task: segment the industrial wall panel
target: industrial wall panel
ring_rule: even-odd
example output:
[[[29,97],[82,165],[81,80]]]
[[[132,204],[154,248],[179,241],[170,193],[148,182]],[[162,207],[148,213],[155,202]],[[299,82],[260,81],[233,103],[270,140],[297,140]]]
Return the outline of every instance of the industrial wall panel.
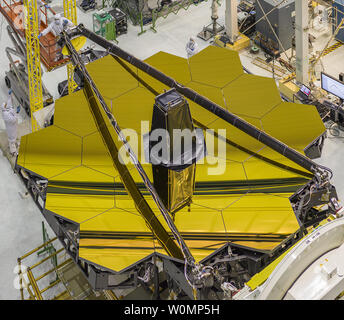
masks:
[[[279,43],[274,33],[278,36],[281,43],[284,49],[287,50],[291,48],[292,42],[292,38],[294,35],[294,30],[293,25],[295,21],[295,5],[294,0],[289,0],[278,6],[275,10],[274,7],[278,4],[274,1],[268,0],[259,0],[262,10],[258,4],[256,4],[256,21],[260,20],[264,16],[264,12],[269,13],[267,16],[275,32],[272,31],[270,26],[266,20],[264,19],[257,23],[256,30],[260,32],[264,36],[268,39],[270,39],[274,42],[276,46],[275,48],[279,50],[283,50]]]

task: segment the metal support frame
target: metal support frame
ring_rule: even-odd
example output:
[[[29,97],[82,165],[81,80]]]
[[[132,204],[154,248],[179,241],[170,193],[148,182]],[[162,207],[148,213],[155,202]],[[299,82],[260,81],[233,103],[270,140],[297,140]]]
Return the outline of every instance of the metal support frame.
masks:
[[[191,5],[195,5],[199,4],[197,3],[193,0],[181,0],[178,2],[173,3],[165,8],[159,8],[153,9],[152,14],[152,24],[150,28],[153,32],[157,33],[156,27],[156,23],[157,19],[161,17],[165,19],[166,19],[169,14],[171,13],[178,14],[178,13],[181,9],[188,10]],[[142,18],[142,13],[141,16]]]
[[[321,157],[322,151],[324,144],[325,140],[327,136],[326,132],[318,138],[306,147],[304,150],[306,156],[312,159],[315,159]]]
[[[267,19],[268,15],[274,11],[275,10],[276,10],[278,6],[282,5],[283,3],[287,1],[288,0],[282,0],[274,6],[269,12],[264,13],[264,15],[258,20],[243,31],[242,34],[246,34],[246,32],[252,28],[254,26],[261,21],[265,19]]]
[[[220,4],[219,0],[212,0],[212,7],[211,5],[212,16],[211,14],[212,23],[205,27],[203,27],[203,29],[197,36],[202,39],[206,41],[207,41],[211,38],[216,36],[217,34],[225,29],[225,27],[218,24],[217,20],[218,18],[218,7]]]
[[[22,60],[23,66],[25,63],[25,70],[27,70],[26,51],[25,45],[23,43],[19,37],[16,31],[9,25],[7,27],[7,31],[10,38],[14,46],[14,49],[6,46],[5,51],[7,56],[10,63],[10,72],[12,69],[18,81],[19,86],[27,96],[28,97],[30,96],[29,95],[27,83],[24,82],[19,70],[16,64],[16,61],[13,60],[12,55],[16,56]],[[23,103],[26,108],[25,104],[29,102],[29,101]],[[18,101],[22,102],[18,99],[20,97],[16,97]],[[27,108],[30,108],[29,104]],[[6,77],[5,80],[6,82]]]
[[[39,288],[38,282],[43,279],[50,274],[57,271],[58,269],[71,262],[71,259],[67,259],[58,264],[59,263],[54,264],[52,269],[50,269],[42,274],[38,276],[34,276],[33,270],[44,263],[50,259],[56,259],[56,263],[58,254],[63,252],[63,249],[56,250],[43,259],[29,267],[23,272],[22,268],[24,260],[30,256],[36,253],[39,255],[41,249],[47,248],[49,246],[53,246],[53,242],[57,240],[57,236],[55,238],[48,240],[38,247],[32,250],[21,257],[17,259],[18,266],[18,270],[19,282],[21,294],[21,299],[25,300],[24,292],[24,288],[26,289],[29,295],[29,300],[43,300],[43,294],[50,289],[59,283],[61,281],[57,278],[53,281],[46,287],[42,289]],[[24,275],[27,275],[28,282],[25,280]]]
[[[176,283],[177,287],[184,291],[187,296],[192,300],[195,298],[193,289],[188,283],[186,279],[182,270],[183,266],[180,268],[177,267],[176,264],[166,259],[164,259],[164,270],[173,280]]]
[[[284,47],[280,39],[276,33],[276,32],[271,23],[268,17],[266,16],[270,13],[266,13],[263,8],[260,2],[260,0],[256,0],[256,2],[260,8],[263,14],[263,16],[268,24],[279,45],[282,49],[283,53],[286,57],[290,64],[291,58],[290,56],[289,58]],[[278,4],[272,9],[276,9],[280,4]]]
[[[63,0],[64,14],[64,16],[68,19],[75,25],[77,25],[77,17],[76,0]],[[68,63],[67,66],[68,92],[72,93],[77,89],[78,85],[74,80],[74,72],[75,68],[72,63]]]
[[[313,223],[318,222],[323,219],[328,215],[328,211],[315,210],[314,207],[329,204],[332,198],[338,199],[336,191],[334,187],[325,185],[323,186],[316,186],[315,182],[312,180],[305,185],[301,188],[294,194],[289,198],[291,203],[292,203],[296,218],[301,228],[308,225]]]
[[[196,1],[198,0],[180,0],[172,2],[169,6],[161,8],[156,8],[152,10],[152,24],[150,28],[153,32],[157,33],[156,26],[156,21],[160,18],[166,19],[171,13],[177,15],[180,10],[188,10],[190,6],[194,5],[196,6],[203,1],[207,2],[209,0]],[[137,35],[141,35],[148,30],[144,30],[143,15],[142,9],[137,16],[137,20],[140,26],[140,31]],[[127,4],[124,3],[127,1],[121,1],[118,6],[126,11],[130,11],[130,10]],[[219,0],[214,0],[219,4]],[[133,13],[129,12],[129,16]]]
[[[25,33],[26,39],[27,61],[28,76],[31,118],[32,132],[39,130],[40,128],[37,122],[34,118],[33,113],[43,108],[43,103],[42,82],[41,78],[42,74],[40,62],[40,46],[38,38],[39,31],[37,9],[37,0],[24,0],[24,5],[27,13],[26,18],[25,24],[26,28]]]
[[[23,42],[17,30],[13,28],[13,26],[9,24],[6,28],[9,37],[13,44],[14,48],[6,47],[5,50],[7,57],[9,61],[9,71],[5,72],[5,82],[7,87],[11,88],[17,100],[20,104],[25,110],[29,117],[31,116],[29,91],[28,82],[27,62],[25,41]],[[53,98],[48,91],[42,82],[43,107],[53,102]],[[14,60],[13,56],[15,56],[21,60]]]
[[[45,253],[48,253],[51,258],[51,262],[54,267],[57,268],[58,263],[57,259],[57,255],[55,254],[57,250],[56,249],[52,243],[48,243],[50,244],[44,245],[44,248],[38,252],[37,251],[37,256],[39,256]],[[50,239],[46,229],[45,226],[44,222],[42,220],[42,231],[43,243],[49,242]],[[59,280],[58,279],[58,275],[56,273],[56,277],[55,281]]]

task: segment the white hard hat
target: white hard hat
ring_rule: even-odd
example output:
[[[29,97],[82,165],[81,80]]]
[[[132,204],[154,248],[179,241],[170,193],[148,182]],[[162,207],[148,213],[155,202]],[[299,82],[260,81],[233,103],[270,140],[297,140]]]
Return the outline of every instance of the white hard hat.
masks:
[[[196,41],[196,37],[195,36],[191,36],[190,39],[191,40],[195,42]]]
[[[61,14],[55,14],[54,17],[55,20],[60,20],[61,16]]]

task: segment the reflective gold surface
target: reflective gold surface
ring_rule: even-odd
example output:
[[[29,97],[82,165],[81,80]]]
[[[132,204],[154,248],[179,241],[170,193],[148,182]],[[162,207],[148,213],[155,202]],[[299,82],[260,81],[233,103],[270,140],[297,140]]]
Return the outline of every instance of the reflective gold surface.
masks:
[[[17,164],[49,180],[45,209],[64,218],[75,222],[80,226],[79,257],[115,271],[120,271],[155,252],[165,254],[140,215],[125,190],[95,124],[83,91],[79,91],[56,101],[54,125],[35,133],[22,137]],[[266,250],[272,249],[287,235],[295,231],[298,226],[288,198],[300,186],[306,183],[311,175],[302,168],[194,103],[189,103],[195,126],[211,129],[220,134],[219,129],[226,129],[226,133],[219,139],[224,142],[226,155],[219,154],[218,138],[213,136],[214,144],[214,155],[197,164],[195,194],[191,205],[176,213],[175,223],[198,262],[229,241]],[[238,54],[225,49],[208,47],[188,60],[161,52],[147,59],[148,63],[249,122],[302,152],[304,148],[321,135],[325,129],[315,107],[281,102],[274,80],[243,73]],[[122,129],[133,129],[139,134],[138,139],[129,139],[130,144],[137,150],[140,160],[142,149],[141,135],[146,133],[140,121],[148,121],[148,130],[151,123],[155,92],[162,93],[167,87],[122,61],[118,62],[111,55],[87,65],[88,70]],[[152,209],[165,228],[170,231],[155,204],[143,186],[142,181],[133,164],[128,164],[131,173]],[[151,164],[142,165],[152,181]],[[113,129],[109,126],[117,147],[121,146]],[[207,143],[208,151],[211,151],[211,144]],[[139,75],[141,82],[133,75]],[[257,241],[257,235],[264,238]]]

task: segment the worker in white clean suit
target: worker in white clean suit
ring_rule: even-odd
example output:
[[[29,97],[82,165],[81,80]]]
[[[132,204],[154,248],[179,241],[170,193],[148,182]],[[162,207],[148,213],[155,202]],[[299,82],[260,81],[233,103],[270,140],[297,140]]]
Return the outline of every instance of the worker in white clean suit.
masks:
[[[54,17],[54,21],[49,24],[48,27],[41,32],[38,37],[39,38],[42,36],[44,36],[50,32],[52,32],[56,37],[60,35],[63,32],[61,31],[67,30],[70,28],[74,27],[74,24],[68,19],[64,17],[60,17],[62,16],[60,14],[56,14]]]
[[[56,51],[55,61],[59,61],[59,60],[63,59],[62,49],[60,41],[61,40],[60,35],[64,30],[68,30],[70,28],[74,27],[74,25],[70,20],[66,18],[61,16],[60,14],[56,14],[54,17],[54,21],[49,24],[47,28],[42,31],[38,36],[38,40],[41,36],[44,36],[50,32],[52,32],[56,38]]]
[[[193,36],[191,36],[189,41],[188,42],[186,46],[187,57],[189,58],[198,52],[199,48],[198,47],[198,43],[197,45],[196,38]]]
[[[8,135],[9,147],[11,155],[13,156],[17,154],[17,147],[16,143],[17,139],[17,118],[16,111],[13,105],[12,94],[12,90],[10,90],[8,100],[1,105],[2,116],[5,123],[7,134]]]

